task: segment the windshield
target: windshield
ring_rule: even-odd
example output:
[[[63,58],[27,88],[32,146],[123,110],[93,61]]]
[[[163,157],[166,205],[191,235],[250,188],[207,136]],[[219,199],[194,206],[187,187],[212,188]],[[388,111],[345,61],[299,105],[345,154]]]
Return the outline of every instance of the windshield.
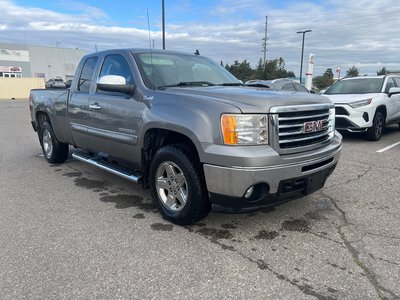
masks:
[[[226,70],[226,69],[207,58],[193,55],[164,53],[135,53],[134,55],[139,66],[146,85],[151,88],[164,88],[170,86],[178,86],[182,87],[193,86],[232,85],[241,85],[241,82]]]
[[[324,94],[353,94],[376,93],[380,93],[381,91],[384,79],[382,78],[359,78],[355,79],[350,79],[342,80],[337,82],[328,89]]]

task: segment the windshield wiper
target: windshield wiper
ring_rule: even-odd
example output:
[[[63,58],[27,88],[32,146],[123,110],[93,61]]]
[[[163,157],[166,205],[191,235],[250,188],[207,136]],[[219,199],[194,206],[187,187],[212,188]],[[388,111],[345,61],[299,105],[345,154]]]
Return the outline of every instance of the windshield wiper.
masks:
[[[170,87],[175,87],[192,86],[215,86],[215,84],[207,81],[189,81],[185,82],[181,82],[174,84],[161,86],[157,87],[160,89]]]
[[[235,82],[237,83],[224,83],[216,84],[219,86],[244,86],[244,84],[239,82]]]

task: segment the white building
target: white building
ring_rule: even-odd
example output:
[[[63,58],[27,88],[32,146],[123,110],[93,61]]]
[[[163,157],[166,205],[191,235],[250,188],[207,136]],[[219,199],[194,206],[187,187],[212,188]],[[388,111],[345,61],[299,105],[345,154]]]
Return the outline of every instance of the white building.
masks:
[[[72,78],[81,59],[86,53],[85,51],[78,49],[45,46],[27,45],[12,44],[0,43],[0,77],[32,77],[45,78],[45,80],[52,78],[61,78],[65,81]]]

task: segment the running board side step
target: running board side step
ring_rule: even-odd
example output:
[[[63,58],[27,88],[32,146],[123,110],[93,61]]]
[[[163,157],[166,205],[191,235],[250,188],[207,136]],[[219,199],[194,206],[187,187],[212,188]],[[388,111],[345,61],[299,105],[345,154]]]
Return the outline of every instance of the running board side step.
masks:
[[[99,168],[106,171],[136,183],[140,183],[142,177],[140,172],[134,171],[120,166],[109,162],[100,157],[95,157],[83,152],[74,152],[72,155],[73,158]]]

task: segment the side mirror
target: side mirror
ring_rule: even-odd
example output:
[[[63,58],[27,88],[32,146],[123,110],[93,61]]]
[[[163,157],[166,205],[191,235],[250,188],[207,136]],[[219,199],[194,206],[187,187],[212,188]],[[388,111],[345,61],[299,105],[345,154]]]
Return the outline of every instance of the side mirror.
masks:
[[[125,78],[121,76],[115,75],[107,75],[100,77],[97,82],[97,87],[99,90],[113,92],[119,92],[129,94],[133,94],[134,89],[134,85],[128,84],[126,82]]]
[[[393,95],[394,94],[400,94],[400,88],[398,87],[391,87],[389,90],[388,95],[389,97]]]

